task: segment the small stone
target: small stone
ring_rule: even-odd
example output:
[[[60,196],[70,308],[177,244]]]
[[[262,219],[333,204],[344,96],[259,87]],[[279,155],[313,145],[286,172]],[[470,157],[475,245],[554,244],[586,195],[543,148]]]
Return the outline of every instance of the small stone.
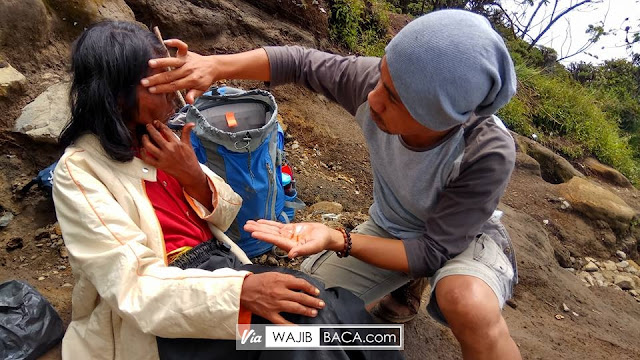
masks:
[[[274,256],[269,255],[267,258],[266,264],[270,266],[279,266],[279,264],[277,260]]]
[[[575,312],[572,312],[572,313],[575,317],[579,317],[579,314]]]
[[[612,260],[607,260],[602,263],[603,266],[602,266],[604,270],[614,271],[617,270],[616,262],[615,264]]]
[[[508,299],[506,302],[507,305],[514,309],[517,309],[518,305],[513,299]]]
[[[639,272],[636,268],[630,266],[625,269],[628,273],[635,275],[636,275],[640,274],[640,270]]]
[[[64,258],[68,258],[68,253],[66,247],[63,246],[59,248],[59,251],[60,257]]]
[[[50,233],[50,238],[51,240],[55,240],[59,238],[59,236],[57,234],[53,233],[51,235]]]
[[[0,228],[2,228],[8,226],[11,221],[14,217],[14,215],[10,212],[4,212],[0,218]]]
[[[544,225],[548,225],[549,224],[549,220],[545,219],[544,218],[543,223]]]
[[[563,311],[565,312],[569,312],[570,310],[568,306],[564,303],[562,303]]]
[[[66,268],[66,266],[62,265],[60,266],[58,266],[58,270],[65,270]]]
[[[557,320],[563,320],[565,317],[564,316],[560,314],[556,314],[555,317]]]
[[[54,226],[54,230],[55,234],[56,234],[60,236],[62,235],[62,233],[60,227],[58,223],[55,223]]]
[[[594,258],[590,257],[585,257],[584,259],[588,262],[594,262],[595,264],[596,260]]]
[[[46,279],[47,278],[43,276],[39,276],[37,280],[41,281]]]
[[[583,270],[589,272],[595,272],[599,270],[598,266],[594,263],[593,262],[589,262],[588,264],[583,267]]]
[[[638,297],[636,296],[640,296],[640,293],[638,291],[634,290],[630,290],[629,293],[633,296]]]
[[[30,256],[32,257],[29,259],[34,260],[37,258],[37,255],[32,255],[34,256]]]
[[[70,283],[65,283],[61,286],[64,287],[72,287],[74,286]]]
[[[23,242],[22,238],[18,237],[14,237],[9,240],[6,245],[6,250],[9,252],[23,247]]]
[[[310,209],[312,213],[327,214],[340,214],[343,210],[343,205],[339,203],[335,202],[321,201],[311,206]]]
[[[331,213],[327,214],[323,214],[322,217],[322,221],[325,222],[334,221],[338,221],[340,217],[340,215],[338,214]]]
[[[299,148],[300,146],[298,142],[296,141],[295,140],[291,146],[291,149],[294,150]]]
[[[617,275],[614,279],[614,284],[616,285],[623,290],[634,290],[635,286],[634,285],[633,279],[630,277],[621,275]]]
[[[36,231],[35,236],[35,240],[41,240],[45,238],[49,238],[49,230],[45,228],[41,228],[37,230]]]
[[[564,268],[565,270],[571,273],[575,273],[574,274],[576,273],[576,269],[574,268]]]
[[[43,246],[43,244],[41,243],[34,245],[38,248],[44,247]]]
[[[627,256],[623,251],[619,250],[617,251],[616,252],[616,256],[621,260],[626,260]]]
[[[264,254],[260,257],[259,262],[259,263],[263,264],[266,263],[267,259],[267,254]]]
[[[561,208],[562,209],[564,210],[570,208],[570,204],[565,200],[566,201],[562,201]]]
[[[619,270],[623,269],[622,270],[626,269],[629,265],[629,262],[625,261],[622,261],[616,264],[616,265],[618,269]]]

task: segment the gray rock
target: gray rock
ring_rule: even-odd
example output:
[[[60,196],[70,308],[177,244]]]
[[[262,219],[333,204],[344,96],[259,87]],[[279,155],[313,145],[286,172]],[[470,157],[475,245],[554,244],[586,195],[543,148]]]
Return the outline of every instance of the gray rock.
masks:
[[[562,303],[563,311],[565,312],[569,312],[570,310],[570,308],[564,303]]]
[[[593,278],[589,273],[582,271],[578,273],[579,278],[581,278],[587,285],[588,286],[595,286],[596,283],[595,282]]]
[[[72,287],[74,286],[70,283],[65,283],[61,286],[64,287]]]
[[[339,203],[335,202],[321,201],[311,206],[310,209],[312,213],[323,214],[340,214],[343,210],[343,205]]]
[[[614,284],[624,290],[633,290],[635,289],[635,285],[633,280],[630,276],[617,275],[614,279]]]
[[[274,256],[270,255],[267,258],[266,264],[270,266],[279,266],[279,264],[277,260]]]
[[[592,262],[588,262],[583,268],[584,271],[591,272],[595,272],[599,270],[598,266],[594,263]]]
[[[22,93],[27,82],[26,77],[14,68],[9,64],[0,59],[0,98],[6,97],[12,93]]]
[[[589,181],[579,177],[574,177],[566,183],[558,185],[558,192],[570,202],[574,210],[593,220],[603,220],[607,222],[612,229],[623,232],[628,230],[633,219],[637,216],[637,212],[618,196],[612,192]]]
[[[55,143],[63,128],[70,119],[69,94],[69,88],[70,84],[62,82],[51,86],[44,92],[38,96],[35,100],[24,107],[22,113],[15,123],[14,131],[25,134],[35,140]]]
[[[619,250],[617,251],[616,252],[616,256],[621,260],[626,260],[627,256],[624,251]]]
[[[542,177],[541,169],[540,165],[537,160],[530,156],[522,152],[517,152],[516,157],[515,164],[516,168],[524,170],[526,172],[530,173],[535,176]]]
[[[0,216],[0,228],[8,226],[11,221],[14,217],[14,215],[10,212],[6,212]]]
[[[584,177],[584,175],[577,170],[565,159],[551,150],[532,140],[522,136],[512,133],[520,150],[535,159],[540,165],[543,180],[556,184],[568,181],[574,177]]]
[[[585,160],[584,165],[593,173],[599,177],[615,185],[627,188],[631,188],[633,186],[631,182],[621,173],[617,170],[601,163],[593,158],[589,158]]]
[[[612,260],[607,260],[602,263],[602,268],[605,270],[613,271],[617,270],[616,262],[615,264]]]
[[[616,265],[618,269],[619,270],[621,271],[629,267],[629,263],[626,261],[622,261],[616,264]]]

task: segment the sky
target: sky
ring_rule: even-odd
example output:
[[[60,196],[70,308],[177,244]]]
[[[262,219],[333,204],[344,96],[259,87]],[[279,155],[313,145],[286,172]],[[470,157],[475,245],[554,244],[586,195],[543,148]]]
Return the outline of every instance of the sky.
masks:
[[[596,58],[584,53],[565,59],[562,63],[567,64],[571,62],[581,61],[599,63],[605,59],[620,58],[628,58],[628,53],[624,46],[624,34],[620,29],[623,25],[624,19],[628,17],[630,21],[624,24],[633,25],[636,29],[640,28],[640,0],[603,0],[601,4],[592,5],[588,8],[579,8],[567,14],[552,27],[538,43],[555,49],[560,56],[573,53],[583,45],[590,37],[585,32],[589,24],[597,24],[601,19],[605,21],[604,26],[605,30],[618,29],[618,34],[604,37],[586,51],[598,57]],[[503,0],[503,6],[509,11],[518,9],[515,0]],[[559,9],[564,9],[577,2],[577,0],[560,0]],[[536,18],[543,18],[543,10],[540,10]],[[635,44],[635,52],[640,52],[640,44]],[[533,31],[539,31],[540,25]],[[550,5],[546,11],[551,12]],[[530,7],[530,13],[534,9]]]

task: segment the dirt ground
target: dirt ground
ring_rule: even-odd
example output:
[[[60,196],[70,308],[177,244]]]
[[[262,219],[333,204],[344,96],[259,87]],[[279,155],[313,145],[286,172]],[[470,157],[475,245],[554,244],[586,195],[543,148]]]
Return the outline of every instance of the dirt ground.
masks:
[[[504,315],[512,335],[526,359],[640,359],[640,303],[627,293],[611,287],[586,287],[580,278],[558,265],[570,258],[594,257],[600,260],[615,259],[614,253],[620,240],[611,229],[589,220],[570,210],[560,209],[556,186],[520,169],[516,169],[500,206],[505,213],[503,220],[513,240],[517,255],[520,279],[512,304],[504,308]],[[17,190],[42,169],[54,161],[62,150],[54,145],[36,143],[10,130],[22,107],[50,85],[66,77],[70,33],[57,36],[33,54],[27,50],[0,53],[29,78],[25,94],[0,103],[0,212],[11,211],[15,216],[7,227],[0,229],[0,282],[15,278],[30,283],[52,303],[66,324],[70,321],[73,278],[56,224],[54,208],[49,196],[35,188],[23,196]],[[293,85],[287,85],[272,90],[280,106],[280,115],[287,132],[286,145],[288,159],[294,168],[300,198],[309,205],[319,201],[335,201],[345,206],[339,222],[351,228],[367,218],[367,210],[372,200],[372,176],[364,139],[352,117],[338,106],[325,98]],[[205,53],[245,50],[259,45],[293,43],[323,47],[327,45],[282,20],[265,19],[275,25],[267,29],[259,20],[259,11],[241,2],[217,1],[222,7],[220,13],[234,19],[244,16],[239,26],[217,35],[215,43],[198,37],[192,39],[193,49]],[[405,354],[408,359],[461,359],[459,347],[450,331],[429,318],[422,305],[418,318],[405,325]],[[634,208],[640,209],[638,190],[614,188],[602,182]],[[298,214],[297,220],[318,220],[320,216],[307,210]],[[161,16],[167,34],[180,34],[180,27],[171,28],[171,22]],[[42,358],[60,359],[59,345]],[[154,18],[144,15],[145,8],[134,8],[139,19]],[[265,86],[260,83],[233,83],[248,88]],[[563,302],[572,312],[563,312]],[[560,320],[555,319],[558,314],[565,316]]]

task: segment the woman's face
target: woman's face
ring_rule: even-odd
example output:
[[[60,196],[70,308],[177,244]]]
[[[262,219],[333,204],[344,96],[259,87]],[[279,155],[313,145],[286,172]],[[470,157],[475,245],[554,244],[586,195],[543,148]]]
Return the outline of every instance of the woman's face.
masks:
[[[176,97],[175,93],[159,94],[153,94],[148,91],[148,89],[139,84],[136,87],[138,106],[137,111],[137,117],[133,121],[133,125],[145,125],[155,120],[166,123],[170,116],[174,114],[176,110]],[[148,76],[154,75],[163,72],[162,70],[152,70]]]

